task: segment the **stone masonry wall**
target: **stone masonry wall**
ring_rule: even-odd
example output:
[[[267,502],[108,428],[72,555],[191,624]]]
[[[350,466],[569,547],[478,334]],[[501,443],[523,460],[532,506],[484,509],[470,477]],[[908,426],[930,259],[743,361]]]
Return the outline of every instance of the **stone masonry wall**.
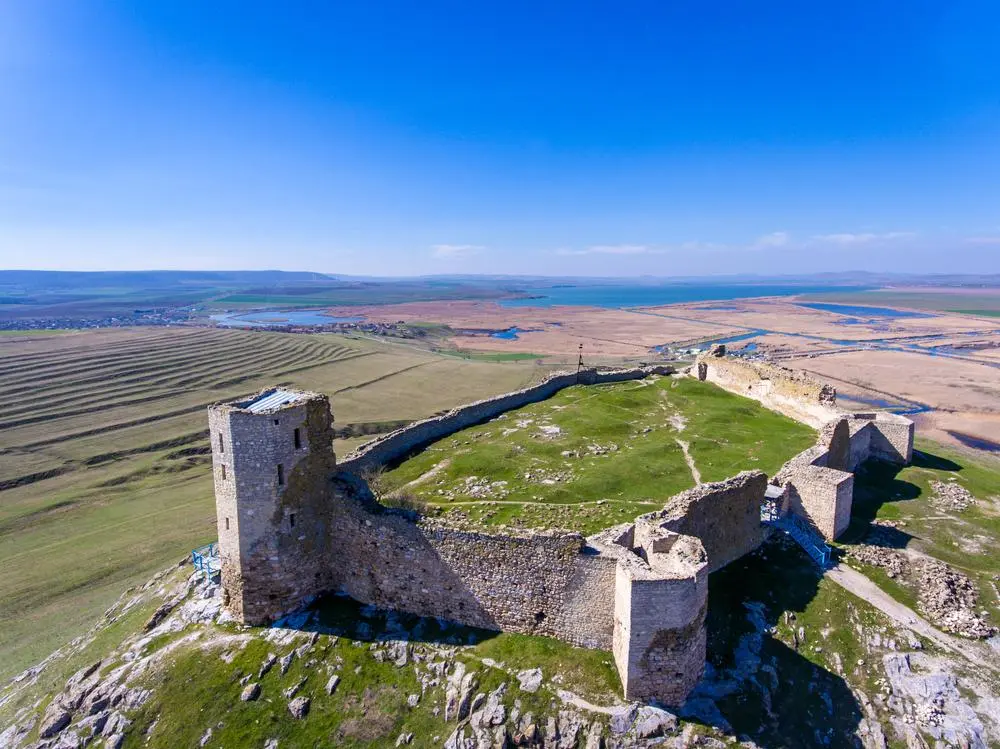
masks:
[[[712,382],[733,393],[756,400],[766,407],[814,427],[818,428],[839,415],[836,405],[836,390],[800,372],[767,363],[742,360],[724,356],[724,347],[720,347],[711,354],[701,356],[696,363],[697,377],[702,380]]]
[[[616,560],[587,547],[584,538],[576,533],[501,530],[495,533],[472,532],[437,523],[417,522],[397,512],[371,513],[359,501],[343,496],[336,504],[331,523],[330,564],[338,571],[337,588],[362,602],[421,615],[442,617],[473,626],[556,637],[581,646],[610,648],[612,631],[612,600]]]
[[[642,516],[637,521],[656,522],[663,529],[701,539],[708,557],[709,571],[713,572],[758,548],[764,542],[765,530],[761,523],[761,508],[765,498],[767,477],[762,471],[741,473],[724,481],[699,485],[670,499],[663,510]]]
[[[665,530],[646,528],[646,532],[637,536],[635,553],[622,554],[616,569],[613,652],[623,683],[626,698],[630,700],[656,700],[671,706],[681,705],[702,676],[705,664],[708,562],[703,546],[697,538],[679,535]]]
[[[308,400],[267,413],[253,414],[234,404],[221,404],[210,408],[209,417],[215,474],[220,553],[224,586],[232,613],[249,622],[261,623],[270,619],[276,603],[302,599],[323,585],[327,576],[325,555],[328,527],[320,502],[335,464],[332,449],[332,418],[327,397],[308,393]],[[296,429],[299,435],[298,447],[295,440]],[[282,474],[279,484],[278,465]]]
[[[516,391],[476,402],[454,409],[443,415],[419,421],[368,442],[339,463],[341,470],[359,473],[377,466],[387,465],[404,457],[418,448],[495,417],[505,412],[548,399],[561,390],[577,384],[592,385],[642,379],[651,375],[669,375],[675,371],[672,367],[661,365],[649,367],[605,371],[586,369],[578,373],[563,372],[551,375],[538,384]]]

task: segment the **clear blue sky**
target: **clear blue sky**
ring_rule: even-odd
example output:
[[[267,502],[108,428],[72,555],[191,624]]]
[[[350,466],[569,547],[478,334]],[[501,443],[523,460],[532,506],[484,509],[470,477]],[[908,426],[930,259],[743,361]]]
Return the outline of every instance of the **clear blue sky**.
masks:
[[[842,269],[999,272],[1000,264],[1000,3],[983,1],[699,2],[301,2],[12,0],[0,4],[0,267],[87,269],[150,268],[274,268],[382,275],[489,272],[610,275],[803,272]]]

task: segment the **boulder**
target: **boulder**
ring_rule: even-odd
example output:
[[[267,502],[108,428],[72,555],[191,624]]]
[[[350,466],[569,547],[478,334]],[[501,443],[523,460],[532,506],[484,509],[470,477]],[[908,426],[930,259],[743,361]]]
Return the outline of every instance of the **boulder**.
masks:
[[[289,702],[288,709],[293,718],[302,719],[308,714],[311,702],[309,698],[300,696],[301,697],[296,697]]]
[[[254,682],[248,684],[243,690],[240,696],[240,700],[243,702],[248,702],[257,700],[261,693],[260,683]]]

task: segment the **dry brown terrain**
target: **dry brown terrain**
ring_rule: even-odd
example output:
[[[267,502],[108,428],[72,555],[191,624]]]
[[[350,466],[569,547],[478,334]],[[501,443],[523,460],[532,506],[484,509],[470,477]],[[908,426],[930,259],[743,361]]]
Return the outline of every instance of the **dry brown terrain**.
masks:
[[[582,342],[586,357],[645,358],[653,346],[697,341],[709,337],[743,333],[741,328],[730,323],[700,323],[623,310],[576,306],[507,308],[492,302],[451,302],[425,302],[383,306],[336,308],[330,311],[336,315],[361,314],[371,320],[386,322],[400,321],[441,323],[459,329],[496,331],[516,327],[526,331],[515,340],[492,338],[488,334],[455,336],[450,341],[459,348],[496,352],[529,352],[559,356],[575,356]]]
[[[627,310],[580,307],[503,307],[493,302],[452,302],[418,303],[350,309],[374,320],[442,323],[458,329],[483,331],[476,335],[456,335],[447,342],[457,348],[495,352],[528,352],[566,358],[575,356],[582,342],[587,361],[655,358],[655,345],[696,346],[707,340],[759,331],[756,337],[730,345],[734,349],[755,342],[759,351],[792,367],[806,369],[838,388],[845,408],[866,409],[886,404],[931,408],[919,418],[923,434],[955,444],[951,431],[1000,442],[1000,319],[951,313],[933,313],[918,317],[870,319],[803,307],[791,298],[764,298],[747,300],[693,303]],[[525,331],[512,340],[491,338],[487,332],[515,327]]]

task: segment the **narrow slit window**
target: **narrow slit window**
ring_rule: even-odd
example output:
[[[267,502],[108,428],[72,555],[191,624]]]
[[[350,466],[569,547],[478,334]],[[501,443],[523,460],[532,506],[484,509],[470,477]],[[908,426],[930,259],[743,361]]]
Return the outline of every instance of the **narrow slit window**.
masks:
[[[294,449],[301,449],[301,436],[299,428],[294,428]]]
[[[227,479],[227,471],[226,467],[223,463],[220,467],[221,467],[221,477],[222,481]]]
[[[273,422],[275,426],[279,425],[279,419],[274,419]]]
[[[229,517],[225,517],[225,530],[230,530],[230,521]]]
[[[277,482],[279,486],[284,485],[284,473],[282,464],[277,464]]]
[[[295,527],[296,516],[295,518],[295,513],[290,513],[289,518],[290,529]]]
[[[224,451],[224,436],[221,431],[218,435],[218,444],[220,453]]]

